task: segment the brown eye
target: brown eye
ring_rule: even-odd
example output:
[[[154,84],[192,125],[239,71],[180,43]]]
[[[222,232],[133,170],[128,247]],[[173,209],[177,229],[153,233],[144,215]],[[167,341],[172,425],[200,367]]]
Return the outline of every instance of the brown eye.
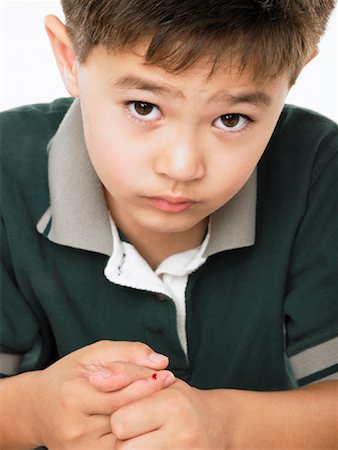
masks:
[[[230,133],[241,131],[247,128],[248,126],[253,120],[246,116],[241,114],[237,114],[225,114],[217,118],[213,123],[213,125],[223,131]]]
[[[140,101],[128,101],[126,106],[131,116],[135,119],[142,122],[150,122],[158,120],[162,118],[162,114],[159,108],[155,105],[151,103]]]
[[[134,105],[135,110],[138,114],[142,116],[146,116],[148,115],[153,111],[154,107],[152,104],[143,102],[135,102],[135,107]]]
[[[221,121],[223,125],[230,128],[235,127],[239,124],[241,116],[238,114],[229,114],[221,116]]]

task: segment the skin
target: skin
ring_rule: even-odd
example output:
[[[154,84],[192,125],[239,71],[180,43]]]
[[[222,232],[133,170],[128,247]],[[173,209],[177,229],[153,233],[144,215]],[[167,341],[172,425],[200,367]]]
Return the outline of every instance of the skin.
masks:
[[[102,47],[94,48],[84,64],[78,64],[62,24],[55,18],[49,18],[49,33],[56,58],[69,93],[80,97],[86,143],[93,166],[102,182],[110,212],[119,227],[153,268],[170,255],[194,247],[200,243],[205,233],[209,216],[235,195],[245,183],[255,168],[266,147],[281,112],[289,87],[289,74],[263,84],[254,83],[247,69],[241,76],[224,68],[208,78],[210,68],[204,58],[181,74],[171,74],[159,67],[145,65],[142,59],[148,42],[141,42],[134,48],[118,53],[109,53]],[[151,448],[159,449],[186,448],[280,448],[280,442],[291,448],[335,448],[337,442],[336,427],[336,383],[323,383],[286,393],[261,393],[221,389],[214,391],[200,391],[179,380],[170,386],[124,405],[111,415],[111,428],[116,440],[114,449]],[[269,102],[251,102],[264,97]],[[99,390],[103,388],[105,380],[99,386],[92,380]],[[177,209],[176,199],[182,204]],[[109,392],[109,382],[104,391]],[[295,412],[290,420],[290,410]]]
[[[159,67],[144,66],[142,57],[146,43],[142,42],[135,49],[117,54],[107,52],[101,47],[94,48],[84,65],[77,62],[63,24],[51,15],[45,22],[59,68],[69,93],[81,100],[85,137],[90,158],[103,185],[109,209],[117,224],[153,268],[169,255],[194,247],[200,243],[205,233],[209,215],[235,195],[250,176],[266,147],[282,109],[289,86],[287,74],[261,85],[252,82],[248,70],[240,76],[220,70],[208,79],[209,67],[203,60],[182,74],[169,74]],[[43,443],[51,449],[82,448],[119,449],[146,448],[161,449],[184,448],[226,449],[263,448],[298,448],[337,448],[337,383],[325,382],[289,392],[266,393],[224,389],[204,391],[194,388],[164,371],[168,361],[163,357],[155,362],[149,359],[151,348],[134,343],[100,342],[68,355],[43,371],[22,375],[2,383],[5,412],[3,419],[5,436],[0,439],[1,448],[28,448]],[[263,94],[270,99],[268,104],[248,102],[248,92]],[[23,405],[19,415],[22,420],[17,424],[18,412],[15,407],[19,399]],[[222,99],[212,103],[211,98],[223,92]],[[129,80],[128,86],[117,82],[127,76]]]
[[[240,79],[223,72],[216,73],[210,81],[205,81],[209,68],[201,64],[179,75],[168,74],[163,69],[143,65],[143,58],[130,52],[108,55],[105,49],[101,47],[93,50],[86,63],[77,70],[77,80],[82,109],[86,143],[92,163],[104,186],[109,209],[116,223],[154,269],[166,257],[199,245],[205,233],[209,216],[232,198],[246,182],[256,166],[270,138],[283,106],[288,89],[288,80],[286,76],[262,86],[257,86],[244,74]],[[271,98],[269,106],[240,103],[235,106],[224,100],[214,102],[209,100],[225,90],[232,96],[243,96],[248,92],[262,91]],[[159,86],[168,86],[174,93],[162,93],[140,87],[113,87],[124,77],[134,77]],[[233,121],[238,124],[230,128],[220,117],[235,113]],[[179,204],[185,209],[172,211],[172,204],[176,199],[185,200]],[[256,122],[250,122],[245,116],[252,118]]]
[[[156,66],[145,66],[143,56],[148,42],[141,43],[133,49],[118,53],[109,53],[101,46],[95,47],[84,64],[78,64],[63,26],[55,17],[48,17],[47,27],[57,61],[67,89],[71,95],[80,98],[85,138],[90,158],[104,188],[109,209],[115,221],[130,241],[154,269],[167,256],[198,246],[204,236],[210,214],[228,202],[243,186],[255,168],[270,138],[284,104],[289,88],[289,78],[287,73],[275,80],[261,84],[254,83],[248,71],[239,76],[223,68],[208,79],[210,67],[205,59],[180,74],[171,74]],[[269,104],[254,103],[244,96],[259,92],[269,98]],[[183,200],[182,211],[172,211],[173,204],[177,200]],[[231,120],[224,120],[225,115],[233,115]],[[127,76],[130,83],[120,83]],[[140,102],[147,104],[141,109]]]
[[[104,450],[113,449],[117,439],[112,432],[110,419],[112,414],[122,406],[165,388],[176,380],[173,374],[165,369],[168,364],[168,357],[154,353],[147,345],[141,343],[100,341],[76,351],[62,358],[44,370],[29,372],[2,380],[0,384],[0,423],[0,445],[3,450],[18,450],[31,449],[44,445],[50,450],[70,449],[74,450],[87,448]]]

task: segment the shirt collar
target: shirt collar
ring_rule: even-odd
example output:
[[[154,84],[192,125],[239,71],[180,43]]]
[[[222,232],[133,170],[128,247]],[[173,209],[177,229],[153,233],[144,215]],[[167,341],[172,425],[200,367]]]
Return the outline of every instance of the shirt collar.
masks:
[[[113,240],[108,212],[101,183],[94,170],[89,158],[85,143],[82,124],[80,101],[76,99],[67,112],[56,133],[48,145],[49,158],[48,162],[49,180],[50,206],[38,222],[37,230],[48,237],[53,242],[63,245],[104,254],[110,257],[113,249]],[[253,245],[255,241],[256,181],[255,171],[241,190],[228,202],[212,215],[210,227],[210,238],[204,254],[206,257],[219,252]]]

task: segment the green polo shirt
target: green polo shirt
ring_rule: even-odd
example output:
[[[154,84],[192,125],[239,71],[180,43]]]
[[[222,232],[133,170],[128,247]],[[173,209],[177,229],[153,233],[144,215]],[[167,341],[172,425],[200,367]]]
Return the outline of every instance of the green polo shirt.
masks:
[[[186,323],[188,347],[188,361],[181,347],[177,334],[175,305],[171,299],[143,290],[129,288],[109,282],[103,272],[113,249],[112,235],[101,186],[88,157],[83,136],[79,101],[61,99],[49,104],[33,105],[12,110],[1,114],[2,180],[2,234],[1,350],[5,367],[20,359],[19,371],[39,369],[72,351],[100,339],[142,341],[170,358],[170,369],[179,377],[198,388],[234,388],[258,390],[283,390],[321,379],[336,377],[337,370],[338,316],[338,126],[318,114],[290,106],[285,107],[269,144],[255,172],[240,192],[211,217],[210,238],[205,254],[208,258],[202,267],[190,275],[186,291]]]

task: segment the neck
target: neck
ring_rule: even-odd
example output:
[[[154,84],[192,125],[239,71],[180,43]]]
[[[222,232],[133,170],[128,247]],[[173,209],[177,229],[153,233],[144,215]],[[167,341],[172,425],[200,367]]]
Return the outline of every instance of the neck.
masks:
[[[170,256],[199,246],[202,242],[205,236],[207,228],[208,221],[207,219],[195,226],[193,230],[188,230],[187,232],[175,233],[160,233],[146,232],[142,229],[142,233],[134,233],[133,229],[131,234],[125,228],[121,229],[128,239],[147,262],[154,271],[164,259]]]
[[[130,242],[147,262],[154,271],[162,261],[170,256],[199,246],[202,242],[205,236],[207,230],[209,218],[207,217],[190,228],[181,232],[165,232],[155,231],[143,226],[136,221],[124,210],[116,206],[110,195],[105,191],[106,200],[108,208],[116,225]]]

